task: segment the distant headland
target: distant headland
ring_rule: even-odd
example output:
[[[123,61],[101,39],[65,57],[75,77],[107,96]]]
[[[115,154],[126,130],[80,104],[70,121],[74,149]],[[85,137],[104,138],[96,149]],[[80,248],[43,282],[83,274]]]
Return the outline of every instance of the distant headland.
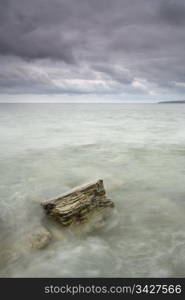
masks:
[[[160,104],[185,104],[185,100],[177,100],[173,101],[160,101],[156,103]]]

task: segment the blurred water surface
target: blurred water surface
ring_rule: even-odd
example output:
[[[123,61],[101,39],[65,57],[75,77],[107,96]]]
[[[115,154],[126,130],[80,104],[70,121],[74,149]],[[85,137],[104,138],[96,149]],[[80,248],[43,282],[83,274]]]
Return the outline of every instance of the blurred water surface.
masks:
[[[168,277],[185,276],[185,105],[181,104],[37,104],[0,104],[0,277],[134,277],[163,276]],[[117,212],[114,218],[110,218],[110,225],[85,235],[74,236],[70,231],[64,241],[57,241],[44,250],[24,251],[24,242],[21,242],[36,224],[40,224],[43,217],[40,201],[67,191],[74,187],[98,178],[102,178],[109,196],[116,204]],[[19,252],[25,254],[19,257]]]

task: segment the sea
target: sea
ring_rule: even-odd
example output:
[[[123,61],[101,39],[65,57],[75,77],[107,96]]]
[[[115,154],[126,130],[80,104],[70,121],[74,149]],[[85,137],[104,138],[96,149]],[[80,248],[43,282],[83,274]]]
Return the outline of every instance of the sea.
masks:
[[[185,104],[73,104],[30,104],[0,104],[0,277],[185,277]],[[45,249],[31,249],[28,241],[35,229],[43,225],[45,214],[40,204],[43,200],[52,198],[69,190],[97,179],[103,179],[107,195],[116,205],[112,214],[100,228],[90,228],[85,232],[59,229],[57,233],[59,238],[55,237]],[[49,221],[44,226],[49,227]]]

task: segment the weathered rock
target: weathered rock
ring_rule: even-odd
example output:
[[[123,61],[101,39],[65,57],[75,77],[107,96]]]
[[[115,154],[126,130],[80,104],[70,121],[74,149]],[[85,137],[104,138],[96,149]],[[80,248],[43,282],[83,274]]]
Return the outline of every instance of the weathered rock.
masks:
[[[52,217],[64,226],[69,226],[73,224],[80,224],[88,221],[91,216],[95,214],[102,214],[105,218],[110,210],[110,208],[114,208],[114,204],[111,200],[107,199],[106,194],[103,183],[103,180],[99,180],[96,182],[76,189],[67,194],[63,195],[51,200],[42,202],[42,205],[48,215]]]
[[[39,249],[41,249],[47,247],[50,242],[51,238],[51,234],[45,227],[41,226],[42,227],[38,227],[32,234],[30,238],[30,240],[32,248]]]

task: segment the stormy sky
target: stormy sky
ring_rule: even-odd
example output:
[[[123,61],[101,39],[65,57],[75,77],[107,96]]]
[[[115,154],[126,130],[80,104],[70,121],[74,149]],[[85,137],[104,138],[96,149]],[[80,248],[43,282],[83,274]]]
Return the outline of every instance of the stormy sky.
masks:
[[[174,100],[185,99],[185,0],[38,0],[0,0],[0,101],[67,101],[72,102],[95,101],[122,102],[143,101]]]

